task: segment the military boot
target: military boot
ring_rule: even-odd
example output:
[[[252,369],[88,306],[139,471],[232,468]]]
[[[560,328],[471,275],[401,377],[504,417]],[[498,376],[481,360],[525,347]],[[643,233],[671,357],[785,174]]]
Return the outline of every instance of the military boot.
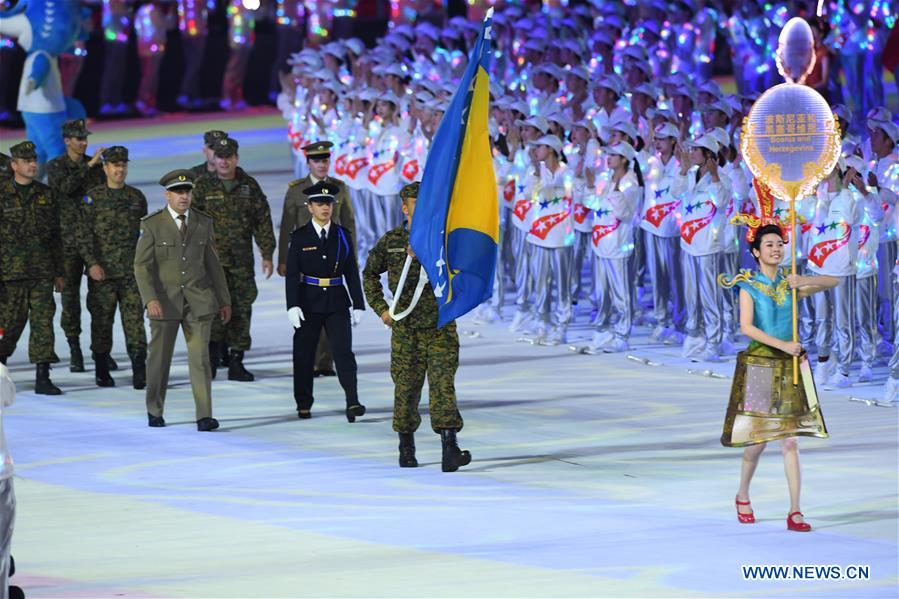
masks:
[[[256,380],[253,374],[245,369],[243,363],[244,351],[230,350],[230,356],[228,370],[228,380],[246,382],[250,382]]]
[[[442,443],[442,472],[455,472],[461,466],[468,465],[471,461],[471,455],[469,451],[460,449],[457,443],[456,432],[454,429],[442,429],[440,432]]]
[[[146,355],[142,352],[136,352],[131,355],[132,373],[132,378],[133,388],[137,390],[145,389],[146,385]]]
[[[67,340],[70,350],[70,372],[77,373],[81,373],[85,371],[83,354],[80,345],[80,341],[78,337],[68,337]]]
[[[108,365],[108,370],[111,371],[117,371],[119,367],[116,361],[112,358],[111,354],[106,354],[106,357]]]
[[[37,363],[36,368],[35,393],[43,395],[61,395],[62,391],[52,383],[49,373],[50,371],[50,364],[45,362],[43,363]]]
[[[95,364],[95,381],[97,386],[102,387],[111,387],[115,386],[115,382],[110,375],[109,361],[108,358],[109,354],[104,353],[102,354],[94,354],[93,357]]]
[[[230,367],[230,349],[227,343],[223,341],[219,343],[221,365],[225,367]]]
[[[220,350],[218,342],[210,341],[209,344],[209,359],[211,371],[211,376],[213,379],[216,377],[217,371],[221,363],[220,361],[221,357]]]
[[[399,465],[403,468],[411,468],[418,467],[418,463],[415,454],[414,433],[398,433],[399,439]]]

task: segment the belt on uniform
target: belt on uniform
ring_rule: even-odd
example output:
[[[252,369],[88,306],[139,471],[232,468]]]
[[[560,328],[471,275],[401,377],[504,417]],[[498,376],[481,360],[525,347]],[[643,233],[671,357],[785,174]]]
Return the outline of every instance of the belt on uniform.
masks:
[[[323,287],[328,287],[343,286],[343,277],[331,278],[316,278],[301,274],[300,277],[301,282],[309,285]]]

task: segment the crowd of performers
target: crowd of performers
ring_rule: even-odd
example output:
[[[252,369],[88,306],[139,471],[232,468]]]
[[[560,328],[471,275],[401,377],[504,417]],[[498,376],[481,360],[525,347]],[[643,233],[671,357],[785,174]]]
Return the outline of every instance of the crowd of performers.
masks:
[[[740,154],[741,124],[759,93],[725,94],[709,74],[703,26],[717,27],[710,8],[700,10],[680,28],[695,33],[690,50],[669,46],[654,17],[630,24],[614,13],[595,17],[585,6],[564,15],[500,13],[494,19],[495,62],[492,75],[490,132],[501,207],[501,246],[494,297],[477,314],[482,321],[501,321],[504,308],[514,308],[510,328],[536,344],[565,344],[573,318],[588,318],[595,330],[586,353],[628,351],[633,326],[650,325],[652,342],[682,345],[684,357],[713,363],[736,351],[740,309],[736,294],[717,285],[718,275],[755,266],[743,227],[731,219],[759,212],[753,178]],[[476,24],[454,20],[442,31],[428,24],[397,27],[370,51],[351,39],[294,55],[293,81],[286,80],[280,100],[299,177],[307,166],[301,151],[308,141],[329,138],[334,144],[331,175],[347,183],[354,206],[361,265],[375,239],[402,220],[398,190],[421,176],[431,140],[455,89],[453,79],[465,66],[464,48],[477,34]],[[799,272],[839,277],[838,287],[801,302],[801,343],[817,355],[816,380],[834,389],[872,380],[875,362],[892,358],[885,400],[897,401],[899,361],[892,352],[895,335],[896,194],[899,190],[899,130],[888,110],[880,105],[860,114],[844,104],[833,104],[843,135],[843,155],[836,173],[797,206]],[[790,206],[778,201],[775,211],[786,218]],[[788,267],[793,252],[788,243],[781,262]],[[646,13],[661,10],[663,4],[647,2]]]

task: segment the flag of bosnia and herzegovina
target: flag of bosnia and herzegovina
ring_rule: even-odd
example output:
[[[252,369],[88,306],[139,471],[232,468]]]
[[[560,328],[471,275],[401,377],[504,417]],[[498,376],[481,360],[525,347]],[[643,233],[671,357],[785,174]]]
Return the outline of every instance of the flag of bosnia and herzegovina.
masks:
[[[427,274],[437,299],[439,310],[438,327],[453,321],[492,296],[499,238],[499,211],[496,181],[488,132],[490,37],[493,8],[487,13],[464,75],[432,141],[417,199],[410,232],[410,245]]]

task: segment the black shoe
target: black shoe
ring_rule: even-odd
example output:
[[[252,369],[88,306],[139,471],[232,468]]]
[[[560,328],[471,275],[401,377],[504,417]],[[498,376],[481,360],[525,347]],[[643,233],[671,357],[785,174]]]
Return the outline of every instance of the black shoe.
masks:
[[[26,596],[22,588],[11,584],[8,588],[8,593],[9,599],[25,599]]]
[[[347,420],[351,423],[355,422],[355,418],[363,416],[366,412],[366,407],[361,404],[358,403],[351,405],[346,408],[346,416]]]
[[[442,429],[440,432],[442,443],[442,472],[456,472],[460,466],[468,465],[471,461],[471,453],[459,449],[457,442],[455,429]]]
[[[79,337],[69,337],[67,340],[70,350],[70,372],[77,373],[85,372],[83,354],[80,345]]]
[[[165,422],[163,416],[154,416],[148,413],[148,427],[166,427]]]
[[[220,354],[219,343],[217,342],[209,341],[209,359],[211,370],[211,376],[213,379],[216,377],[217,371],[221,363],[221,358]]]
[[[311,414],[311,410],[298,410],[298,418],[301,419],[309,419],[313,416]]]
[[[49,375],[50,369],[50,364],[45,362],[36,364],[35,394],[44,395],[61,395],[62,391],[52,383]]]
[[[202,432],[206,432],[213,431],[219,428],[219,422],[215,418],[209,417],[199,419],[197,422],[197,430]]]
[[[244,352],[235,350],[230,352],[230,360],[228,370],[228,380],[244,382],[250,382],[255,380],[255,376],[244,368],[243,363]]]
[[[111,354],[107,354],[107,358],[108,366],[109,371],[116,371],[120,368],[119,367],[116,361],[112,358]]]
[[[418,463],[415,454],[414,433],[398,433],[399,437],[399,466],[402,468],[411,468],[418,467]]]
[[[314,378],[325,377],[329,377],[336,376],[336,371],[329,369],[319,369],[314,371]]]
[[[230,367],[231,360],[230,357],[230,349],[226,342],[219,342],[220,358],[220,362],[222,366],[226,367]]]
[[[131,355],[132,373],[132,380],[133,388],[137,390],[145,389],[146,385],[146,357],[144,353],[139,352]]]
[[[95,364],[95,381],[98,387],[115,387],[115,382],[110,375],[109,370],[109,354],[94,354],[93,356]]]

